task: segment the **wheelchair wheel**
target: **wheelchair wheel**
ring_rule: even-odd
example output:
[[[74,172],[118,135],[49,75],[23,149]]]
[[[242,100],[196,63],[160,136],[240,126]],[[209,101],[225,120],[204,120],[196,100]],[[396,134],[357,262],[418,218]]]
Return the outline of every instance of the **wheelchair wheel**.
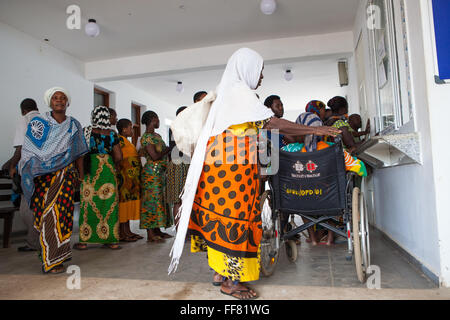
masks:
[[[362,239],[363,237],[362,230],[366,228],[361,226],[361,211],[360,213],[361,206],[361,193],[359,187],[354,187],[352,194],[352,227],[353,251],[355,263],[356,271],[358,279],[361,283],[364,283],[366,279],[366,273],[367,265],[364,265],[364,259],[365,253],[362,244],[363,240]]]
[[[262,226],[263,233],[261,241],[261,246],[260,259],[261,273],[265,276],[270,276],[274,273],[276,265],[278,261],[280,244],[280,217],[272,212],[270,195],[270,191],[267,190],[262,194],[260,202]]]
[[[286,253],[289,261],[292,262],[296,262],[298,255],[298,251],[296,243],[294,240],[287,240],[285,243]]]
[[[361,194],[360,208],[361,218],[361,227],[362,239],[361,243],[363,255],[363,262],[366,270],[371,265],[370,256],[370,246],[369,225],[368,210],[365,195],[365,177],[362,181]]]

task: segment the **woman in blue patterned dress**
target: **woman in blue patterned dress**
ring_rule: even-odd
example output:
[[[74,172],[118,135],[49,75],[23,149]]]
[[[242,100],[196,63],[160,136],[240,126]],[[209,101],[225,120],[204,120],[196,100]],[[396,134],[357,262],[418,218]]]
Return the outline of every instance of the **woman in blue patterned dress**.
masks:
[[[44,98],[51,110],[43,115],[38,115],[30,121],[23,146],[19,169],[22,179],[22,187],[24,195],[35,215],[34,228],[39,232],[40,254],[43,273],[60,273],[65,271],[62,264],[66,261],[71,259],[70,240],[73,226],[74,194],[75,188],[79,183],[83,173],[82,157],[88,150],[82,131],[80,123],[72,117],[66,115],[67,108],[70,104],[70,96],[64,88],[55,87],[48,90],[45,94]]]

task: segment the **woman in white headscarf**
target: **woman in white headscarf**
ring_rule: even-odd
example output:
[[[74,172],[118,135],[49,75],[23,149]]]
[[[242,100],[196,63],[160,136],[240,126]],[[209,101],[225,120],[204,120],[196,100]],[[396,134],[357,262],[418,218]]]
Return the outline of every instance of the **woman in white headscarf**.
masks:
[[[191,251],[208,251],[208,265],[216,272],[213,284],[221,286],[221,292],[239,299],[255,299],[256,293],[241,283],[259,279],[259,263],[258,258],[260,241],[262,234],[259,204],[259,186],[257,158],[257,133],[259,129],[280,129],[281,134],[296,135],[314,134],[321,135],[336,135],[340,130],[324,127],[307,127],[274,117],[273,112],[262,104],[253,91],[260,86],[262,80],[263,58],[251,49],[243,48],[236,51],[229,60],[217,90],[217,96],[212,105],[195,148],[188,173],[182,198],[181,217],[175,242],[171,252],[172,262],[169,268],[169,273],[176,270],[183,247],[187,229],[191,237]]]
[[[24,143],[22,147],[22,155],[19,164],[19,171],[22,177],[22,187],[24,195],[35,215],[34,227],[40,234],[42,269],[44,273],[59,273],[64,272],[63,263],[71,258],[70,241],[73,225],[74,196],[75,186],[79,184],[83,173],[82,157],[88,150],[80,123],[72,117],[65,115],[70,102],[70,94],[63,88],[56,87],[47,90],[43,99],[52,110],[42,115],[37,115],[29,122]]]

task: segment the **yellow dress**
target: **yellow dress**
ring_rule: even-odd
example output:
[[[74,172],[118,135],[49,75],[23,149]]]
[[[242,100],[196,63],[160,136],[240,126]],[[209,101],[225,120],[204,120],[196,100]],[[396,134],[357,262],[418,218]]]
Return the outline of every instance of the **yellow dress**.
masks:
[[[119,141],[123,156],[118,174],[119,205],[119,219],[120,223],[125,223],[131,220],[140,220],[140,209],[141,205],[140,196],[140,192],[141,160],[135,147],[126,137],[119,135]]]

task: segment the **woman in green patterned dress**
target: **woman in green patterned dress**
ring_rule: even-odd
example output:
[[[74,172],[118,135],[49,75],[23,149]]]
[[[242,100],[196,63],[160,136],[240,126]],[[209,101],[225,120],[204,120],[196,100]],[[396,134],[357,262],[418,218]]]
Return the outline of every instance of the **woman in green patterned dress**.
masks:
[[[159,128],[160,121],[157,114],[152,111],[146,111],[142,117],[142,124],[146,125],[146,130],[141,139],[141,145],[140,154],[146,158],[146,162],[141,174],[141,206],[140,229],[147,229],[147,242],[162,242],[164,238],[172,237],[169,235],[161,232],[159,228],[169,228],[172,224],[172,220],[168,208],[165,192],[165,174],[168,162],[167,155],[172,149],[167,147],[160,135],[154,131]]]
[[[85,137],[89,147],[89,153],[85,157],[84,166],[85,176],[81,188],[80,219],[79,218],[80,229],[79,234],[80,238],[80,242],[73,247],[82,251],[87,249],[87,243],[103,244],[106,247],[115,250],[122,248],[118,246],[119,238],[119,215],[118,208],[119,198],[117,192],[116,166],[122,159],[122,154],[117,133],[111,129],[109,108],[103,106],[99,106],[93,109],[91,117],[92,125],[84,129]]]

